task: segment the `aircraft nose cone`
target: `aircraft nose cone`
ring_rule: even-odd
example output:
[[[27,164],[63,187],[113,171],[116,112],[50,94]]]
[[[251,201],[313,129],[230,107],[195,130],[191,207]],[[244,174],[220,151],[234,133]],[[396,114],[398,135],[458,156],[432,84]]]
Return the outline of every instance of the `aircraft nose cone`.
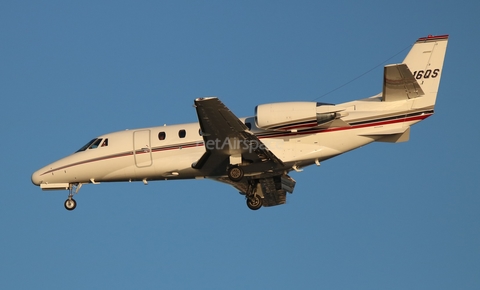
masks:
[[[39,186],[41,184],[42,180],[41,175],[40,177],[40,173],[41,172],[37,171],[33,173],[31,179],[33,184]]]

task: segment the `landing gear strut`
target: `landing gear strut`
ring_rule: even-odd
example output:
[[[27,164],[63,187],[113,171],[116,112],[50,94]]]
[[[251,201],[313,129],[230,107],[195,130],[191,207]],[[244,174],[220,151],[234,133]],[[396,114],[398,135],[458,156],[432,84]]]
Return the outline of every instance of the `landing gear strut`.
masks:
[[[260,196],[256,194],[256,182],[254,181],[249,183],[248,189],[246,193],[246,203],[249,209],[253,210],[257,210],[261,208],[263,204],[263,198]]]
[[[67,210],[71,211],[75,209],[77,204],[75,200],[73,199],[73,195],[78,193],[82,185],[81,183],[76,183],[78,184],[70,184],[69,191],[68,199],[65,201],[64,206]]]

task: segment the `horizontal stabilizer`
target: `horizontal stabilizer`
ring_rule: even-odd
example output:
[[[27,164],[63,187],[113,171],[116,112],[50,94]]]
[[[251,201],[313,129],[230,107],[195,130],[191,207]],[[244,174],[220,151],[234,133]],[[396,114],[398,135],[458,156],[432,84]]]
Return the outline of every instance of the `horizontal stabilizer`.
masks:
[[[418,97],[424,95],[423,91],[406,64],[395,64],[385,66],[384,71],[384,78],[383,87],[382,100],[386,102],[405,100]]]

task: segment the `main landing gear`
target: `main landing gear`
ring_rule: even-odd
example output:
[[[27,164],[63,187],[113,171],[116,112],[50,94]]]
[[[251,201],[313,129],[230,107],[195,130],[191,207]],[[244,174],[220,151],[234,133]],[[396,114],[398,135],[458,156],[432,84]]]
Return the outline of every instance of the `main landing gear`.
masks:
[[[236,182],[240,181],[244,176],[244,173],[242,169],[238,166],[234,165],[235,166],[230,166],[227,170],[227,174],[230,180]]]
[[[257,182],[259,181],[250,181],[248,187],[246,194],[245,192],[246,198],[246,203],[248,208],[252,210],[257,210],[261,208],[263,204],[263,198],[259,195],[256,194]]]
[[[253,195],[248,197],[247,196],[246,203],[249,209],[253,210],[257,210],[261,208],[263,204],[263,202],[262,198],[257,195]]]
[[[81,183],[76,183],[78,184],[70,184],[69,191],[68,199],[64,202],[64,206],[67,210],[71,211],[75,209],[77,204],[75,200],[73,199],[73,195],[78,193],[82,185]]]
[[[253,210],[257,210],[261,208],[263,204],[263,198],[256,194],[256,183],[259,181],[249,181],[247,192],[245,193],[246,197],[246,203],[249,209]],[[231,165],[227,170],[227,175],[230,180],[234,182],[238,182],[242,180],[244,176],[244,172],[242,168],[237,165]]]

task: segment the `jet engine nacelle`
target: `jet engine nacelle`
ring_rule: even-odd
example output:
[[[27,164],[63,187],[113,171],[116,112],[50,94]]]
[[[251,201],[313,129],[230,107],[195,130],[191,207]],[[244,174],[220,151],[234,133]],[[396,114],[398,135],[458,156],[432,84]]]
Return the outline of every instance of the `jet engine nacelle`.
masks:
[[[255,119],[257,127],[263,129],[283,131],[294,131],[318,126],[333,122],[336,118],[340,118],[342,116],[338,112],[345,109],[330,105],[314,102],[284,102],[282,103],[274,103],[258,105],[255,110]]]

